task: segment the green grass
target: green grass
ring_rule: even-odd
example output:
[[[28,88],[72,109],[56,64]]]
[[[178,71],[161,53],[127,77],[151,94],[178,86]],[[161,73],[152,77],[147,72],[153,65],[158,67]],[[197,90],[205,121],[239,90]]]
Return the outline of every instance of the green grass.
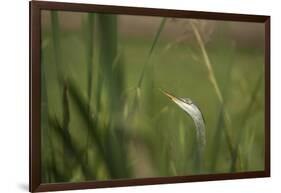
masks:
[[[196,40],[181,42],[167,50],[165,49],[171,42],[160,35],[165,32],[165,19],[159,21],[151,36],[135,38],[118,33],[118,19],[115,15],[97,14],[83,14],[79,30],[67,30],[62,27],[57,13],[52,11],[50,27],[43,26],[42,35],[42,120],[42,182],[47,183],[69,181],[76,182],[88,180],[100,180],[181,175],[192,175],[202,173],[221,173],[263,170],[264,164],[264,124],[263,63],[263,49],[233,47],[228,36],[216,37],[203,46],[211,62],[212,71],[223,102],[209,77],[202,51]],[[187,97],[196,102],[202,111],[206,121],[206,138],[207,143],[203,163],[198,167],[196,157],[196,135],[193,121],[157,89],[162,88],[180,97]],[[226,108],[231,120],[231,127],[226,128],[224,118]],[[227,146],[230,137],[234,154]]]

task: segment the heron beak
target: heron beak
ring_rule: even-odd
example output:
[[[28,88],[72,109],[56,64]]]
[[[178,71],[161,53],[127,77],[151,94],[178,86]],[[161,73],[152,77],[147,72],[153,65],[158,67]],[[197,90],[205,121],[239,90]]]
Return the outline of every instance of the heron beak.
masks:
[[[175,102],[177,101],[181,101],[181,99],[180,99],[177,97],[176,97],[169,93],[161,89],[159,89],[160,91],[170,99]]]

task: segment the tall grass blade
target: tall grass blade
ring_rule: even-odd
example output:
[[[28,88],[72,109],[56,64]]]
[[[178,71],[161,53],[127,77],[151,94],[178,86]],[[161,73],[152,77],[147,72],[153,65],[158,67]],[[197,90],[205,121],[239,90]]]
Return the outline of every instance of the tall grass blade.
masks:
[[[62,57],[61,46],[61,39],[60,32],[59,19],[58,12],[56,11],[51,11],[51,17],[52,35],[52,39],[54,52],[55,62],[57,70],[57,74],[58,82],[60,83],[64,82],[61,80],[64,80],[64,75],[63,71],[62,60],[61,55]]]
[[[106,133],[105,137],[104,152],[105,159],[108,163],[107,166],[109,170],[110,174],[113,178],[122,178],[130,176],[130,172],[128,167],[129,163],[127,156],[128,146],[128,142],[121,135],[123,128],[123,119],[120,115],[124,107],[124,102],[121,97],[124,85],[124,78],[121,60],[121,55],[118,51],[118,19],[116,15],[106,14],[97,14],[97,19],[99,46],[99,66],[100,70],[99,77],[100,75],[99,83],[100,85],[96,88],[99,95],[98,101],[102,100],[100,99],[102,92],[109,103],[105,106],[109,122],[108,123],[108,128],[102,128]]]
[[[223,128],[226,126],[224,121],[223,114],[223,108],[224,108],[222,103],[220,103],[219,106],[219,116],[218,116],[214,134],[214,136],[211,141],[212,145],[212,149],[210,161],[210,171],[215,172],[217,166],[217,162],[219,157],[219,154],[221,149],[222,135],[224,132]],[[223,89],[223,93],[222,93],[225,103],[227,100],[230,89],[230,79],[233,66],[233,63],[229,63],[227,66],[225,79]]]
[[[156,33],[153,39],[153,41],[150,48],[144,64],[139,78],[138,84],[138,88],[140,88],[142,84],[145,72],[149,64],[152,54],[157,43],[163,30],[167,20],[167,18],[162,18],[161,22],[160,23]]]
[[[153,66],[150,66],[152,67],[148,69],[150,60],[156,45],[158,42],[162,32],[165,26],[167,19],[168,18],[162,18],[162,19],[159,25],[155,34],[151,45],[147,56],[145,60],[145,62],[142,68],[142,70],[138,80],[136,89],[135,96],[134,96],[131,109],[135,110],[138,106],[138,102],[140,98],[141,94],[141,88],[143,81],[145,73],[149,71],[150,69],[150,76],[148,76],[148,84],[153,84],[153,79],[152,81],[153,75]],[[153,89],[151,85],[149,89]],[[147,97],[151,100],[152,95],[151,97]]]
[[[62,57],[62,48],[60,31],[59,16],[57,11],[51,11],[51,15],[52,35],[55,61],[57,72],[57,77],[59,86],[61,86],[62,93],[59,93],[59,98],[61,98],[62,110],[62,118],[64,135],[69,138],[70,138],[69,128],[70,116],[69,106],[68,95],[68,89],[67,74],[63,64]],[[64,166],[64,170],[65,178],[70,178],[71,174],[70,166],[69,164],[71,161],[71,156],[69,146],[66,145],[66,143],[63,143],[63,148],[64,160],[63,158]]]
[[[117,55],[117,17],[113,15],[107,14],[97,14],[97,18],[99,46],[99,66],[100,70],[99,76],[101,77],[99,80],[101,84],[105,87],[107,94],[109,98],[109,102],[108,106],[112,109],[112,113],[116,111],[118,105],[115,101],[119,99],[118,98],[120,90],[121,82],[115,82],[115,77],[112,72],[112,67],[114,60]],[[101,90],[101,85],[97,88]],[[101,93],[101,91],[99,90],[96,91]],[[101,76],[105,77],[104,80]]]
[[[47,92],[46,77],[46,73],[44,67],[43,67],[41,72],[42,78],[41,77],[42,82],[41,83],[42,87],[41,96],[41,123],[42,127],[41,138],[41,142],[42,170],[42,175],[41,177],[43,182],[50,182],[52,173],[51,168],[51,157],[52,155],[50,132],[48,120],[48,99]],[[46,65],[41,65],[44,66]]]
[[[68,93],[68,87],[66,82],[64,83],[63,94],[63,98],[62,102],[63,106],[63,126],[64,136],[67,136],[65,137],[70,138],[69,128],[70,116],[69,106]],[[69,147],[65,142],[63,146],[64,162],[64,173],[69,175],[70,178],[71,174],[71,171],[69,167],[69,162],[71,159],[71,151]]]
[[[244,129],[246,124],[248,119],[249,119],[252,113],[251,112],[252,108],[255,103],[258,92],[262,84],[261,85],[263,78],[263,73],[260,73],[258,80],[257,80],[251,95],[250,100],[243,114],[242,119],[240,123],[240,130],[239,130],[237,139],[235,144],[234,151],[237,155],[240,150],[240,145],[241,139],[243,135],[242,129],[243,131]],[[236,160],[232,160],[232,170],[234,170],[236,162],[237,162]]]
[[[201,35],[197,27],[193,21],[190,21],[190,24],[197,41],[203,56],[205,66],[208,72],[208,77],[211,83],[220,103],[221,104],[222,104],[223,117],[226,125],[225,130],[226,141],[232,158],[232,160],[237,160],[236,156],[238,156],[239,158],[239,154],[235,154],[234,149],[234,143],[231,137],[231,129],[232,125],[230,116],[227,110],[224,105],[225,103],[223,98],[222,93],[218,85],[217,80],[215,76],[211,62]]]
[[[92,89],[93,69],[94,45],[93,46],[94,32],[93,28],[94,26],[94,14],[92,13],[88,13],[87,22],[88,25],[86,26],[88,27],[87,32],[86,42],[87,58],[87,85],[88,105],[88,132],[86,141],[85,156],[85,160],[88,161],[89,140],[90,118],[91,120],[91,107]]]

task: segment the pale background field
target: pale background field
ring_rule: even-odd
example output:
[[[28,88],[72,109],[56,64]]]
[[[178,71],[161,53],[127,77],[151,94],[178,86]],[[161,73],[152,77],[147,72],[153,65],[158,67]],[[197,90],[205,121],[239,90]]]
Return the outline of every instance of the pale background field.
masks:
[[[1,29],[1,50],[3,54],[1,56],[1,88],[6,91],[1,95],[1,125],[2,131],[1,140],[1,162],[0,166],[1,176],[1,190],[4,192],[26,192],[28,181],[28,5],[27,1],[17,1],[7,2],[3,5],[4,9],[1,13],[1,21],[2,25],[7,27]],[[281,79],[280,76],[280,38],[281,31],[279,18],[281,18],[279,11],[280,7],[275,1],[254,1],[243,1],[227,2],[214,0],[211,4],[207,4],[202,0],[195,1],[191,3],[188,2],[184,4],[179,0],[164,2],[139,1],[134,3],[129,1],[119,0],[118,5],[153,7],[166,8],[213,11],[245,13],[260,14],[270,14],[272,18],[272,91],[272,132],[272,178],[262,179],[238,180],[214,182],[190,183],[184,184],[153,186],[134,187],[94,190],[97,192],[153,192],[157,191],[166,192],[184,191],[199,192],[276,192],[280,191],[279,183],[281,178],[280,169],[281,158],[280,155],[280,133],[279,113],[281,93],[279,88]],[[79,2],[95,3],[102,4],[118,4],[114,1],[89,1],[84,0]],[[74,192],[91,192],[86,190]],[[15,10],[11,11],[13,7]]]

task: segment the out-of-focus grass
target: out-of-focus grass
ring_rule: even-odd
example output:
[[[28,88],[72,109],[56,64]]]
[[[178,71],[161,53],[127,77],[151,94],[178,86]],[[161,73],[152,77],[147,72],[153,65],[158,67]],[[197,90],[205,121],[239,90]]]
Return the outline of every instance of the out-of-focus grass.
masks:
[[[124,36],[118,33],[118,19],[115,15],[99,14],[83,14],[80,30],[66,30],[60,27],[59,16],[55,11],[51,15],[51,27],[42,29],[42,105],[42,182],[49,183],[67,181],[102,180],[111,179],[182,175],[190,175],[202,173],[222,173],[229,172],[234,158],[229,153],[225,136],[222,109],[228,109],[229,115],[232,121],[231,134],[231,139],[234,143],[235,152],[240,147],[241,168],[236,168],[231,172],[263,170],[264,153],[263,86],[263,49],[242,48],[233,46],[228,36],[222,36],[216,37],[205,45],[208,55],[211,59],[213,72],[224,99],[224,103],[218,102],[218,97],[206,72],[200,49],[196,41],[186,41],[180,42],[175,46],[165,49],[171,42],[162,37],[160,33],[165,33],[165,20],[157,24],[158,28],[148,37],[142,37]],[[195,158],[196,152],[195,144],[196,137],[192,120],[158,91],[158,87],[167,89],[178,96],[188,97],[197,103],[205,116],[207,142],[204,160],[199,172]],[[132,102],[137,95],[133,88],[137,88],[141,94],[136,107]],[[144,87],[137,87],[139,80],[143,75]],[[147,63],[149,54],[149,65],[153,66],[153,70],[149,68],[142,70]],[[146,86],[151,83],[153,77],[153,87]]]

